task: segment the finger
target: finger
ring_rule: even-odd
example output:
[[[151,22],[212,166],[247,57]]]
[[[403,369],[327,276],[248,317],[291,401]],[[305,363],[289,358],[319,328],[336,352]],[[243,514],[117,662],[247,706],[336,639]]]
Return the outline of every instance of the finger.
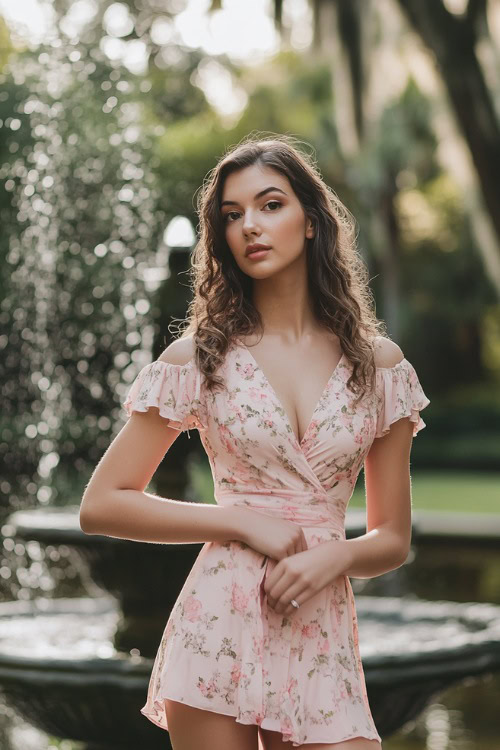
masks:
[[[276,595],[277,590],[276,587],[281,579],[282,574],[282,570],[278,568],[278,572],[276,573],[277,568],[275,568],[272,573],[268,577],[264,586],[264,590],[268,599],[268,601],[273,607],[278,597]]]
[[[289,604],[283,613],[283,615],[287,616],[291,616],[293,613],[297,611],[297,607],[296,609],[293,605]],[[295,600],[297,601],[296,597]],[[299,604],[301,603],[299,602],[298,602]]]
[[[280,612],[284,609],[283,603],[280,604],[280,600],[283,596],[283,602],[287,602],[286,597],[284,597],[284,593],[290,586],[290,581],[287,583],[286,579],[283,577],[278,581],[274,585],[270,587],[269,592],[267,596],[269,604],[275,611]]]
[[[297,590],[296,586],[289,589],[284,596],[282,602],[278,602],[276,609],[277,612],[281,614],[288,615],[294,612],[298,609],[292,605],[290,601],[295,600],[300,606],[301,601],[302,590]]]
[[[287,581],[283,578],[276,586],[272,593],[271,601],[273,602],[272,607],[278,614],[282,614],[289,609],[291,600],[295,598],[298,602],[297,596],[301,594],[303,587],[304,586],[293,579]],[[292,604],[292,609],[295,609]]]

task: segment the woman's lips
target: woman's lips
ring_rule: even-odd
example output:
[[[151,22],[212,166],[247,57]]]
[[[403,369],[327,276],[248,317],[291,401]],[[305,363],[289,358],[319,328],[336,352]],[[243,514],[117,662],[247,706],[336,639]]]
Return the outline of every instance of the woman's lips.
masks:
[[[257,260],[264,257],[269,251],[269,249],[258,249],[254,251],[253,251],[246,256],[248,258],[253,260]]]

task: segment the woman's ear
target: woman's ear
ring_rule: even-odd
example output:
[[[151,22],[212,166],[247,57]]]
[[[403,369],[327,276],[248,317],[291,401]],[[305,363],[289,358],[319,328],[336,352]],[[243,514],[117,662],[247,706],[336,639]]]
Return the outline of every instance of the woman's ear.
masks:
[[[309,218],[306,230],[306,237],[309,238],[313,238],[315,235],[315,231],[314,226],[311,220]]]

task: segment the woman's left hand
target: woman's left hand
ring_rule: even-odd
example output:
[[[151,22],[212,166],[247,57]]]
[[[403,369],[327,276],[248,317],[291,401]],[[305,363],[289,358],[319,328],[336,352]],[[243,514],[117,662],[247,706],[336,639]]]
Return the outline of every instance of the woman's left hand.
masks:
[[[347,568],[346,550],[345,543],[340,539],[321,543],[307,550],[290,556],[279,561],[265,582],[264,588],[269,604],[277,614],[290,615],[298,609],[289,603],[294,599],[300,606],[327,586]]]

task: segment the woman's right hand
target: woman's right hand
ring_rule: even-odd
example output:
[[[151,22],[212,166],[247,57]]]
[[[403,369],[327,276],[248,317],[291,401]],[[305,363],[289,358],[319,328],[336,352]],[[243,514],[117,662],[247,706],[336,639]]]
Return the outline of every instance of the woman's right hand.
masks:
[[[239,539],[255,550],[279,562],[285,558],[308,549],[306,540],[301,526],[289,520],[274,517],[243,506],[232,506],[236,514],[237,522],[240,532]]]

